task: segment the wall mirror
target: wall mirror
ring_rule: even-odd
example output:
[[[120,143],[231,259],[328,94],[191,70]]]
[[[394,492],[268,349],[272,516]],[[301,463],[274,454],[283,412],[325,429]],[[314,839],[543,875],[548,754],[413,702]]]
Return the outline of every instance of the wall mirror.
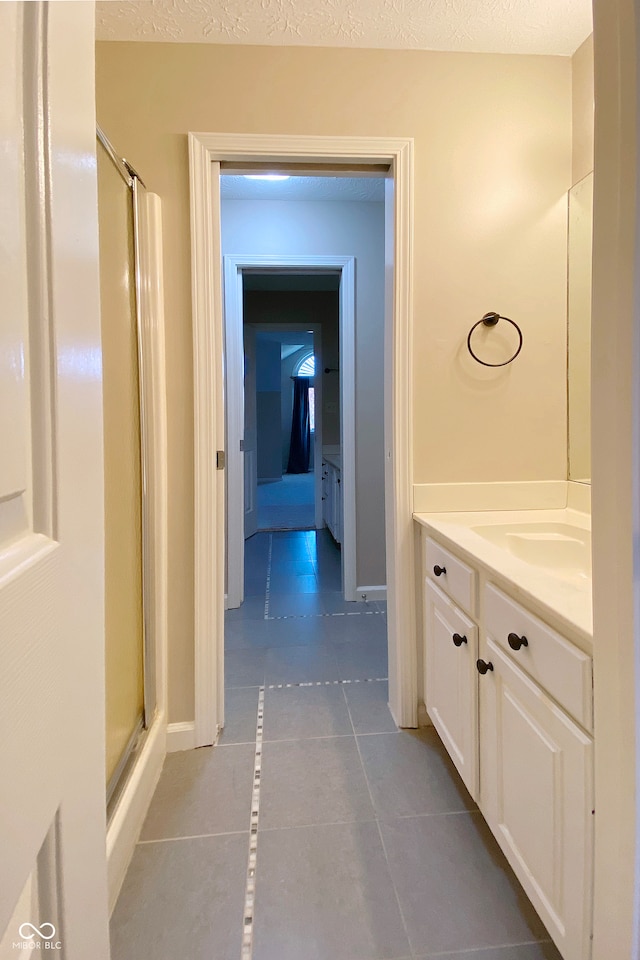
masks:
[[[568,233],[568,453],[569,479],[578,482],[589,483],[591,475],[591,456],[590,437],[591,403],[590,388],[592,239],[593,207],[593,173],[589,173],[569,190]]]

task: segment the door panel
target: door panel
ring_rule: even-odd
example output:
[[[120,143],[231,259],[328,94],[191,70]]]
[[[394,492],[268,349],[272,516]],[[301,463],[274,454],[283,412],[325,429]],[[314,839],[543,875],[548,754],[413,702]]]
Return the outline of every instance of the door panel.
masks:
[[[2,852],[2,883],[0,887],[0,943],[20,941],[19,924],[53,924],[65,960],[108,958],[104,796],[103,458],[94,135],[93,4],[0,3],[0,286],[4,303],[0,319],[0,656],[0,776],[0,848]]]
[[[144,702],[143,656],[142,509],[140,394],[136,306],[133,193],[100,142],[98,148],[98,192],[100,259],[101,320],[103,367],[105,487],[105,646],[106,690],[106,784],[114,778],[132,740],[142,726]]]

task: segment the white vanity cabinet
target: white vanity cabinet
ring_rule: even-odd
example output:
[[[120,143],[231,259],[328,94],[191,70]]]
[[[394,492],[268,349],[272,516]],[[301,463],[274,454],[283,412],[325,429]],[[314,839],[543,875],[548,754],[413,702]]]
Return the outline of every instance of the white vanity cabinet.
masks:
[[[476,662],[478,655],[478,626],[431,579],[426,578],[424,599],[424,616],[425,630],[429,640],[424,650],[425,682],[425,704],[429,715],[473,799],[478,800],[478,723]],[[427,540],[425,547],[426,560],[431,574],[441,580],[444,588],[458,593],[468,609],[475,609],[475,572],[443,550],[434,542]]]
[[[461,560],[424,532],[423,536],[424,578],[424,632],[425,704],[429,715],[451,757],[523,887],[565,960],[588,960],[591,956],[591,913],[593,862],[593,765],[592,658],[492,582],[489,572]]]
[[[493,669],[479,679],[480,724],[480,763],[481,773],[480,808],[498,842],[565,960],[586,960],[590,957],[593,813],[593,741],[488,637],[483,652]]]

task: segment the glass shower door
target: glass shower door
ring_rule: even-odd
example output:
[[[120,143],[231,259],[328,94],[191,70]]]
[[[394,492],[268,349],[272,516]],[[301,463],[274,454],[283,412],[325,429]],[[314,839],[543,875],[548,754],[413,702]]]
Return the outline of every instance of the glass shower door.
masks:
[[[119,161],[98,141],[98,186],[104,413],[105,501],[106,762],[107,800],[124,776],[128,759],[145,724],[145,684],[143,574],[143,478],[141,437],[140,370],[136,300],[134,197],[131,180]]]

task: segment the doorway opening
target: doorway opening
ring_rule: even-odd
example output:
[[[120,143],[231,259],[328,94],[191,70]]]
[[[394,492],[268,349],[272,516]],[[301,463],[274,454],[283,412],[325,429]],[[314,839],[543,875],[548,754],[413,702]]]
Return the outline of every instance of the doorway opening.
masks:
[[[417,647],[415,631],[415,563],[412,518],[411,417],[411,257],[412,141],[392,138],[344,138],[227,134],[190,134],[195,403],[195,642],[195,741],[198,746],[214,742],[224,717],[223,701],[225,554],[224,538],[225,508],[238,493],[232,481],[232,462],[241,451],[232,443],[233,428],[240,437],[243,411],[229,409],[225,425],[224,394],[232,368],[224,369],[225,350],[228,358],[230,342],[223,343],[223,306],[228,297],[240,299],[239,266],[251,267],[251,259],[236,254],[244,245],[232,243],[233,254],[224,258],[224,283],[213,265],[222,261],[220,179],[221,165],[305,168],[305,173],[366,173],[384,177],[384,280],[379,299],[383,305],[384,372],[363,382],[384,386],[384,430],[377,429],[382,438],[384,485],[384,525],[383,550],[386,555],[389,655],[389,703],[397,724],[408,727],[417,725]],[[340,307],[349,306],[344,292],[355,279],[355,258],[343,256],[332,268],[341,267]],[[343,463],[344,530],[357,519],[347,500],[349,464]],[[276,227],[267,238],[267,262],[277,266],[276,240],[287,235]],[[215,469],[216,449],[225,450],[228,475]],[[340,369],[341,384],[348,359],[342,350]],[[254,219],[254,205],[248,204],[244,219]],[[310,255],[299,257],[308,273]],[[374,512],[364,510],[364,527]],[[226,461],[221,455],[217,459],[219,469]],[[350,472],[355,477],[355,461]]]
[[[316,528],[316,471],[321,467],[315,446],[321,446],[321,422],[316,417],[315,378],[316,358],[319,348],[314,342],[314,330],[259,329],[252,325],[255,339],[256,390],[251,402],[255,403],[257,435],[257,523],[255,529],[245,527],[245,540],[258,530],[264,532],[295,530],[311,530]],[[251,404],[247,402],[245,381],[245,421]],[[247,353],[247,324],[245,319],[245,357]]]
[[[265,505],[263,529],[328,529],[339,554],[340,582],[337,588],[345,601],[357,601],[358,589],[356,506],[356,302],[355,257],[336,255],[268,255],[256,253],[240,257],[225,253],[223,238],[224,296],[225,425],[227,455],[225,609],[239,608],[245,597],[245,545],[259,529],[260,500]],[[380,442],[378,472],[380,516],[376,520],[384,553],[384,450]],[[300,368],[314,356],[314,377],[300,376]],[[296,411],[295,390],[303,392],[303,406]],[[257,242],[251,229],[242,240],[248,245]],[[223,229],[238,226],[222,214]],[[300,440],[308,440],[308,449],[301,460]],[[304,412],[304,438],[296,437],[302,427],[300,409]],[[383,427],[381,414],[377,437],[382,438]],[[334,478],[333,488],[327,490],[330,473]],[[336,457],[341,462],[335,484]],[[281,442],[280,459],[274,449]],[[260,447],[259,434],[268,442]],[[258,478],[276,483],[259,484]],[[291,505],[292,493],[299,502]],[[287,516],[294,522],[282,525]],[[377,596],[384,599],[384,589]]]

